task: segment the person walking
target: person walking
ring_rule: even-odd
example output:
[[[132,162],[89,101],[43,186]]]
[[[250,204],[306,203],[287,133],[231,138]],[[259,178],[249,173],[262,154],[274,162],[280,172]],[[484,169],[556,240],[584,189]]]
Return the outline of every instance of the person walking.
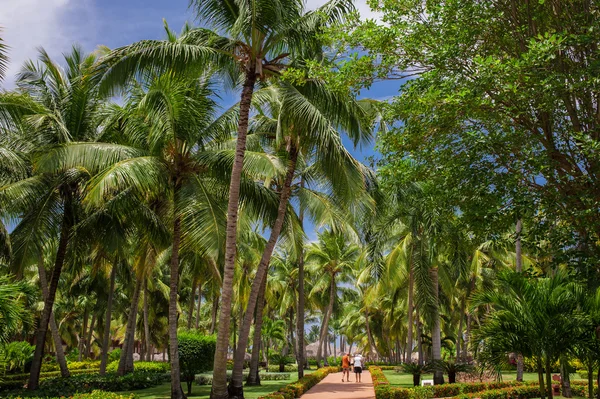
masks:
[[[363,365],[364,362],[362,357],[360,353],[357,353],[354,358],[353,360],[355,377],[355,382],[361,382],[361,377]]]
[[[350,372],[350,353],[346,353],[342,358],[342,370],[343,374],[342,378],[342,382],[344,382],[344,377],[346,377],[346,382],[350,382],[349,378]]]

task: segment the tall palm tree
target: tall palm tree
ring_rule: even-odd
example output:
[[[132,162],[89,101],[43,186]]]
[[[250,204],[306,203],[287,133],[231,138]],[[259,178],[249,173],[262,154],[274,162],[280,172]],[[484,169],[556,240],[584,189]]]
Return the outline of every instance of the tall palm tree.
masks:
[[[353,268],[356,260],[360,252],[359,246],[355,244],[349,243],[344,235],[330,231],[326,231],[318,235],[318,242],[309,246],[306,256],[307,263],[313,275],[317,279],[311,291],[311,295],[321,295],[325,294],[328,296],[327,305],[323,313],[321,331],[317,353],[317,363],[321,362],[322,346],[328,344],[326,339],[328,332],[329,321],[333,314],[335,301],[338,295],[338,282],[349,282],[352,275]]]
[[[276,83],[256,93],[255,104],[259,110],[259,114],[256,118],[256,134],[271,139],[274,152],[282,154],[287,160],[287,172],[282,182],[274,180],[277,190],[281,193],[277,218],[271,229],[269,238],[261,259],[239,334],[240,339],[235,358],[231,385],[229,390],[230,394],[240,395],[242,388],[242,376],[244,356],[247,347],[250,328],[259,297],[264,296],[265,278],[272,254],[283,227],[298,167],[310,159],[314,159],[314,173],[320,173],[327,181],[340,202],[350,202],[348,193],[352,192],[356,195],[351,199],[361,198],[356,193],[364,192],[365,171],[358,162],[351,157],[344,148],[339,131],[345,131],[356,143],[368,141],[370,137],[370,126],[365,112],[352,96],[339,94],[327,89],[322,82],[312,81],[298,86],[283,82]],[[256,313],[257,321],[262,315],[261,302]],[[257,325],[260,332],[260,321]],[[268,109],[269,113],[261,111]]]
[[[100,103],[96,95],[96,86],[90,75],[92,67],[96,60],[96,55],[86,55],[76,46],[69,54],[65,55],[66,69],[62,68],[52,60],[44,50],[40,51],[39,63],[27,62],[17,78],[18,93],[1,93],[0,108],[0,124],[18,129],[21,134],[20,141],[29,143],[29,155],[34,167],[29,177],[3,187],[0,192],[3,214],[8,217],[19,217],[20,221],[13,234],[14,263],[16,270],[20,270],[27,259],[37,259],[41,251],[39,244],[60,235],[52,273],[49,280],[48,292],[36,334],[36,347],[28,387],[35,390],[38,386],[46,334],[60,277],[75,224],[79,217],[82,184],[90,177],[75,168],[58,172],[45,170],[36,160],[39,154],[69,142],[93,140],[97,132],[97,114]]]
[[[166,41],[143,41],[113,51],[104,61],[100,69],[102,87],[107,91],[116,85],[123,84],[142,69],[161,70],[168,68],[176,71],[196,73],[206,67],[207,63],[215,63],[235,82],[241,82],[242,89],[239,110],[235,156],[232,167],[227,210],[227,227],[225,261],[216,353],[214,364],[212,398],[223,399],[227,396],[226,358],[230,325],[232,285],[236,251],[236,238],[239,198],[251,103],[256,82],[279,74],[289,59],[301,60],[309,54],[314,57],[322,47],[318,34],[327,23],[337,21],[354,8],[349,0],[333,0],[317,10],[305,13],[303,0],[284,1],[254,0],[237,1],[227,0],[195,0],[191,3],[199,18],[215,30],[200,28],[187,30],[178,38],[167,29],[169,36]]]

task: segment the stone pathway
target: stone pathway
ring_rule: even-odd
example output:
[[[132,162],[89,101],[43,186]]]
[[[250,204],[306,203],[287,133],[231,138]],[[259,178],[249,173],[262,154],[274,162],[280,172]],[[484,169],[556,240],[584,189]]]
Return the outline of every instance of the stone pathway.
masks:
[[[303,395],[301,399],[375,399],[375,394],[371,377],[369,371],[362,371],[362,383],[352,382],[342,382],[342,373],[333,373],[328,375],[320,382]],[[351,381],[354,381],[355,375],[351,372],[350,376]]]

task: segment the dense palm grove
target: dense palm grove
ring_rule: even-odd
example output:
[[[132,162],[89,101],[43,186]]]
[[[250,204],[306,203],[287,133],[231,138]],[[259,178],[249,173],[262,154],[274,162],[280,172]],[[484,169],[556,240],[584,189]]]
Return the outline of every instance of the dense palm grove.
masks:
[[[186,397],[181,383],[203,380],[197,375],[210,373],[211,399],[243,398],[245,386],[260,385],[266,370],[297,373],[299,380],[312,368],[340,364],[340,353],[361,352],[370,363],[388,364],[416,377],[432,372],[435,385],[461,378],[494,379],[513,369],[521,382],[525,373],[534,373],[541,397],[553,397],[553,372],[561,374],[562,396],[571,397],[570,379],[576,371],[587,381],[586,395],[592,398],[600,364],[599,230],[597,185],[600,96],[597,83],[599,7],[594,1],[576,1],[566,10],[556,0],[537,3],[406,0],[373,4],[385,23],[360,20],[347,0],[333,0],[311,12],[298,0],[192,0],[199,28],[188,24],[178,33],[165,24],[164,40],[145,40],[117,49],[101,47],[89,54],[76,45],[60,59],[41,51],[18,72],[15,89],[0,91],[0,388],[14,395],[49,396],[52,377],[101,376],[106,391],[133,391],[136,379],[161,382],[169,372],[170,398]],[[404,79],[400,95],[389,102],[358,98],[358,91],[381,79]],[[355,159],[345,144],[368,145],[375,137],[382,156],[368,166]],[[0,41],[0,76],[5,79],[11,44]],[[221,98],[233,88],[240,101],[224,109]],[[456,18],[478,21],[457,27]],[[508,26],[515,35],[497,34]]]

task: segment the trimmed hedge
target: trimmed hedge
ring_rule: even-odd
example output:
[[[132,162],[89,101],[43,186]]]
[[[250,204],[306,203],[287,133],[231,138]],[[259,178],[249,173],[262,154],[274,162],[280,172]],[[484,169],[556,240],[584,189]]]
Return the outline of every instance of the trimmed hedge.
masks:
[[[294,399],[298,398],[326,377],[328,374],[341,371],[339,367],[323,367],[295,382],[287,385],[279,389],[279,391],[257,398],[260,399]]]
[[[284,372],[290,373],[293,372],[297,372],[298,368],[296,364],[288,364],[284,366]],[[269,372],[275,373],[280,371],[279,365],[269,365],[268,368],[268,372]]]
[[[98,374],[84,374],[72,376],[69,378],[51,378],[41,381],[39,389],[35,391],[28,391],[24,389],[22,383],[17,390],[6,392],[3,390],[0,396],[9,395],[19,395],[25,397],[31,396],[40,397],[70,396],[80,393],[89,393],[95,390],[112,391],[112,392],[123,391],[128,391],[153,387],[171,379],[168,374],[134,372],[121,377],[111,372],[102,377]],[[4,385],[4,389],[11,389]]]
[[[270,373],[260,372],[260,377],[261,381],[275,381],[286,380],[290,379],[290,373]],[[195,381],[197,385],[212,385],[212,375],[208,374],[199,374],[195,376]],[[228,370],[227,375],[227,381],[230,382],[232,377],[232,372]],[[244,381],[248,376],[248,372],[244,372],[243,377]]]
[[[30,374],[26,373],[27,374],[8,374],[1,377],[3,383],[24,383],[28,381]],[[52,371],[50,372],[44,372],[40,373],[40,379],[42,380],[50,378],[61,377],[61,371]],[[70,375],[85,374],[89,374],[98,373],[100,369],[79,369],[77,370],[70,370]],[[3,385],[1,382],[0,386]]]
[[[571,389],[573,396],[588,397],[589,389],[589,385],[588,385],[587,381],[571,381]],[[594,388],[593,393],[594,397],[597,397],[598,393],[598,385],[594,383]]]
[[[170,364],[167,362],[149,361],[134,361],[134,371],[145,372],[166,373],[170,371]],[[107,366],[106,372],[115,372],[118,370],[119,360],[111,362]]]
[[[376,395],[376,399],[421,399],[444,398],[450,397],[464,399],[478,398],[483,399],[525,399],[539,396],[539,388],[533,385],[538,383],[526,384],[514,381],[482,383],[460,383],[436,385],[429,387],[416,387],[410,388],[392,387],[379,366],[371,366],[369,369],[372,377]],[[538,396],[529,396],[534,393]]]
[[[134,399],[136,395],[132,394],[126,395],[118,394],[110,392],[95,390],[90,393],[78,394],[68,397],[70,399]],[[59,397],[47,397],[44,399],[66,399],[64,395]],[[9,396],[8,399],[21,399],[21,396]]]

